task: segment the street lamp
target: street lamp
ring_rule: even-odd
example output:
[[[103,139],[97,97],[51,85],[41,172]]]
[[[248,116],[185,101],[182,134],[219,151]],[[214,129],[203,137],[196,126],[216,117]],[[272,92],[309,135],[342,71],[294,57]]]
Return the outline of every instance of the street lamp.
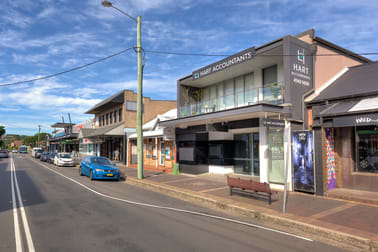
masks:
[[[138,179],[143,179],[144,175],[143,174],[143,141],[142,120],[143,116],[142,105],[143,101],[142,88],[143,73],[142,66],[142,57],[141,34],[141,17],[139,16],[136,18],[133,17],[116,7],[110,2],[106,0],[102,0],[102,5],[105,7],[110,7],[115,9],[124,15],[128,17],[137,23],[137,44],[136,51],[137,49],[138,67],[138,76],[137,99],[137,127],[136,125],[137,131],[137,159],[138,175]]]

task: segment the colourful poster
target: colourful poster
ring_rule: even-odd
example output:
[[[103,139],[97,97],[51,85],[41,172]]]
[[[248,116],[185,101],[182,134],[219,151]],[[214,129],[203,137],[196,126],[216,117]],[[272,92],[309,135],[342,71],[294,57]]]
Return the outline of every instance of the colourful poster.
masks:
[[[336,188],[336,182],[335,161],[335,156],[334,135],[334,129],[332,128],[325,128],[325,134],[326,154],[326,161],[327,181],[327,187],[328,189],[332,189]]]
[[[314,167],[313,156],[314,152],[313,141],[313,135],[311,131],[302,131],[300,132],[292,132],[292,141],[293,145],[292,150],[293,163],[294,173],[294,189],[298,191],[302,191],[314,193]]]

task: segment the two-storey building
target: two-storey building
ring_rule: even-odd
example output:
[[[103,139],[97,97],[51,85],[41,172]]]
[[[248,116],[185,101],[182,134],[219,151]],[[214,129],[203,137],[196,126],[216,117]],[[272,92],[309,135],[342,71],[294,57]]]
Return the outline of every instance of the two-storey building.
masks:
[[[113,160],[118,160],[126,163],[127,155],[127,136],[136,132],[136,121],[137,117],[136,113],[137,105],[137,94],[131,90],[123,90],[97,104],[85,113],[94,115],[95,127],[94,129],[83,129],[80,133],[79,137],[82,145],[88,144],[86,153],[89,153],[89,144],[90,146],[92,155],[103,156],[107,157]],[[153,100],[147,97],[143,97],[143,123],[150,121],[156,117],[156,116],[176,107],[176,101],[162,100]]]
[[[177,81],[177,119],[163,122],[161,126],[176,127],[177,159],[181,170],[186,172],[233,173],[250,176],[261,182],[269,182],[273,188],[281,188],[284,183],[285,167],[287,167],[287,181],[292,189],[291,133],[297,130],[308,129],[307,112],[304,103],[304,99],[347,66],[353,66],[370,61],[369,60],[316,36],[313,29],[294,36],[288,35],[258,47],[253,47],[192,72],[193,73]],[[323,176],[322,170],[316,176]]]

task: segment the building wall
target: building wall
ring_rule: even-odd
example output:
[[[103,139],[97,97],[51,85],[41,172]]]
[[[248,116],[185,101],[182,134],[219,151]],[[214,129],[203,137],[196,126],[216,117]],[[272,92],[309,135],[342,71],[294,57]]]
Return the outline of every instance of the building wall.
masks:
[[[313,40],[309,34],[306,34],[298,38],[309,44],[317,44],[317,50],[316,55],[320,55],[315,57],[315,67],[314,65],[315,72],[314,76],[315,82],[314,86],[316,90],[323,86],[326,82],[332,78],[343,69],[346,67],[350,67],[362,64],[361,62],[345,55],[337,51],[319,43]],[[340,56],[319,56],[325,54],[337,54]]]
[[[95,123],[95,128],[98,128],[111,125],[114,124],[114,112],[117,111],[117,114],[118,114],[119,109],[122,109],[123,113],[124,113],[124,110],[121,104],[110,109],[105,110],[100,113],[95,115],[95,121],[97,122],[99,117],[105,116],[104,117],[105,121],[105,125],[104,126],[101,118],[101,125]],[[108,125],[106,125],[106,114],[110,114],[108,113],[113,112],[113,123],[108,122]],[[119,115],[118,115],[117,115],[117,119],[116,123],[120,122],[119,121]],[[122,116],[122,121],[124,121],[124,116]],[[110,118],[109,119],[110,121]]]
[[[161,152],[160,148],[161,138],[152,138],[152,146],[156,146],[157,150],[157,156],[153,158],[153,148],[148,148],[148,143],[149,139],[144,139],[143,158],[144,167],[147,168],[168,169],[172,169],[175,162],[175,151],[173,141],[163,141],[164,143],[164,148],[170,147],[170,158],[169,160],[165,158],[165,152],[164,155],[164,165],[160,165],[159,161]],[[131,141],[129,141],[128,152],[128,160],[131,160]],[[137,164],[133,165],[129,162],[129,166],[132,167],[137,168]]]
[[[152,99],[144,97],[143,100],[144,107],[143,116],[143,124],[152,120],[159,114],[162,114],[172,109],[178,108],[176,101],[150,100]],[[132,91],[125,90],[125,101],[123,105],[125,124],[125,128],[136,128],[137,111],[129,111],[125,110],[126,101],[137,101],[137,94]]]
[[[109,109],[103,111],[95,115],[95,122],[97,122],[100,117],[104,116],[105,122],[105,126],[101,120],[101,125],[96,123],[96,128],[107,126],[114,124],[114,112],[117,111],[118,114],[120,109],[122,109],[122,119],[125,128],[136,128],[136,123],[137,111],[126,111],[126,101],[137,101],[137,94],[130,90],[124,90],[124,101],[122,105],[117,105]],[[177,107],[176,101],[151,100],[152,99],[144,97],[143,100],[144,105],[143,124],[154,119],[158,115],[166,112]],[[110,123],[110,117],[109,120],[108,125],[106,125],[106,114],[112,113],[113,111],[113,123]],[[119,115],[117,115],[117,120],[115,123],[119,123]]]

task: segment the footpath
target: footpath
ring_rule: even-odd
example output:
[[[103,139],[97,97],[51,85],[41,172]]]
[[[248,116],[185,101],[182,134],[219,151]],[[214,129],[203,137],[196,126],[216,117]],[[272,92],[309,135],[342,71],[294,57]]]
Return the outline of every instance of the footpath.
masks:
[[[309,235],[314,239],[353,251],[378,251],[378,205],[373,202],[366,203],[294,192],[289,193],[285,215],[282,213],[283,199],[283,193],[279,192],[272,196],[271,206],[266,199],[261,197],[234,193],[230,197],[225,175],[192,175],[186,174],[175,175],[155,170],[144,170],[144,180],[137,180],[137,169],[118,165],[126,183],[138,186],[197,204],[221,211],[232,215],[244,217],[262,223],[267,226],[278,228],[284,231],[295,233],[301,235]],[[339,198],[344,197],[340,194]]]

